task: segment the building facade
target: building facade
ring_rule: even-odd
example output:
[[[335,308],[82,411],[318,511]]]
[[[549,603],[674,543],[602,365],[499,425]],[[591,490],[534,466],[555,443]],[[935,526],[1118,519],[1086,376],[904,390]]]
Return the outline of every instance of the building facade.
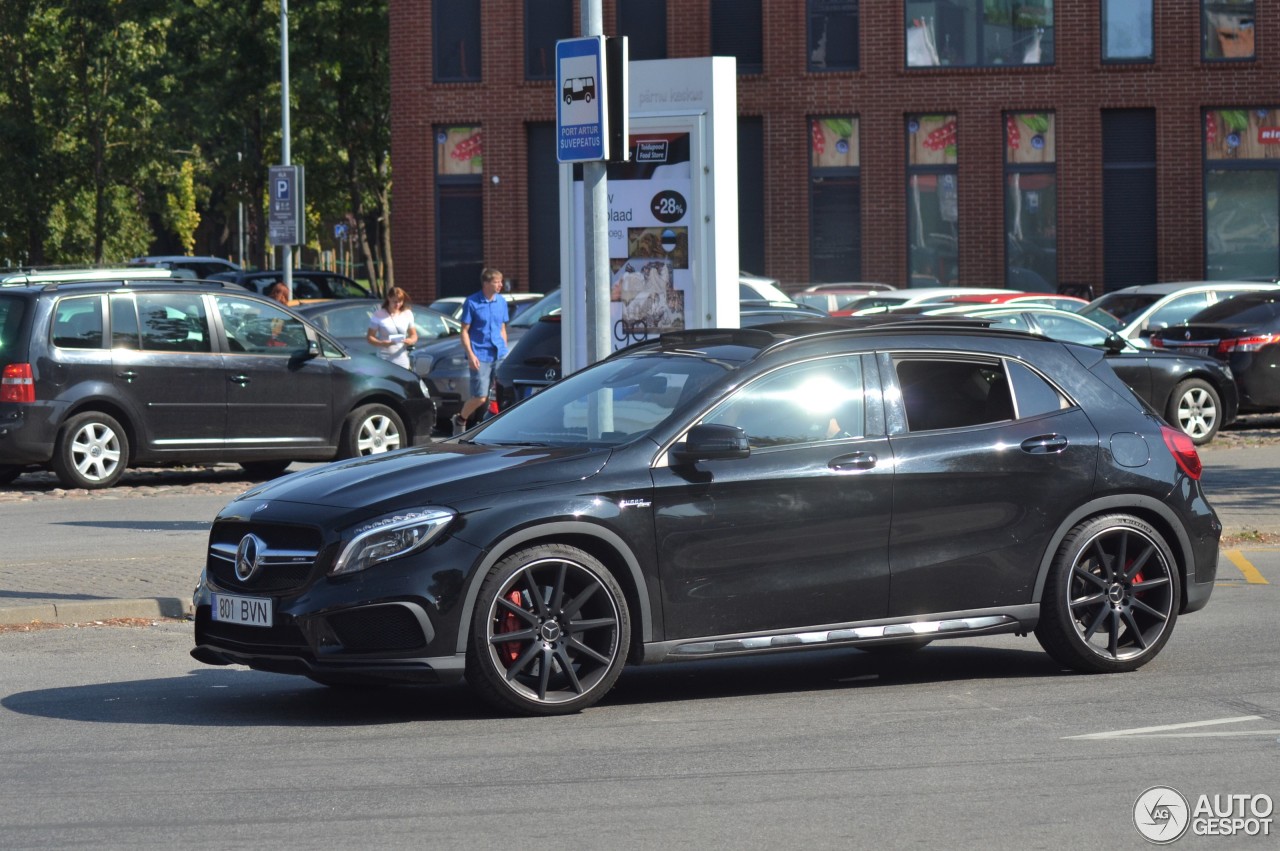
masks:
[[[1003,286],[1029,290],[1075,289],[1096,294],[1130,284],[1164,280],[1280,277],[1280,4],[1258,0],[603,0],[605,34],[628,36],[632,60],[732,55],[738,58],[740,268],[796,286],[811,282],[880,281],[897,285]],[[521,290],[548,291],[560,285],[555,110],[561,84],[554,79],[554,41],[580,34],[580,4],[574,0],[391,0],[393,223],[396,282],[419,298],[472,292],[482,265],[498,266]]]

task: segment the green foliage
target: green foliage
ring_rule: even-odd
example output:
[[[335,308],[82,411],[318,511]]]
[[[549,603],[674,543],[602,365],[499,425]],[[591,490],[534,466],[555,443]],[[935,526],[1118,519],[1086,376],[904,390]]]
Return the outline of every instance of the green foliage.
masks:
[[[102,256],[122,259],[145,254],[152,237],[147,218],[137,207],[135,196],[125,187],[117,186],[107,189],[101,226],[103,239],[99,247],[97,200],[91,189],[82,189],[54,204],[48,215],[49,235],[47,248],[50,256],[58,264],[80,265],[101,263]]]
[[[178,237],[186,254],[193,253],[195,242],[195,232],[202,218],[196,208],[196,195],[194,181],[195,168],[191,160],[186,160],[181,166],[175,191],[166,193],[165,223]]]

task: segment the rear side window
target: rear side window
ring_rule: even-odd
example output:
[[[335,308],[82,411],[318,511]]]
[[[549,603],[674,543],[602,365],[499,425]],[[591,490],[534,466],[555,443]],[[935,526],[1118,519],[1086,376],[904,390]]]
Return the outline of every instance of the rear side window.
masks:
[[[1037,374],[1021,364],[1009,361],[1007,374],[1004,363],[998,360],[970,360],[912,357],[896,360],[895,365],[910,432],[968,427],[1037,416],[1067,408],[1071,404],[1059,391]]]
[[[103,329],[102,300],[99,296],[60,299],[55,307],[52,326],[52,338],[55,346],[66,349],[96,349],[102,347],[103,337]]]
[[[17,356],[15,351],[21,331],[26,303],[24,298],[0,296],[0,361],[7,361]]]
[[[208,319],[202,297],[198,294],[174,293],[140,293],[136,297],[143,349],[151,351],[180,352],[211,352],[211,344]]]

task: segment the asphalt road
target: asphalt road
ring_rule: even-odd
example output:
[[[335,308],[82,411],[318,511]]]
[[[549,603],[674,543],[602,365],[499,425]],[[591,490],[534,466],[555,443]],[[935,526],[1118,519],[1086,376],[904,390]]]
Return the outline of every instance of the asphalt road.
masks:
[[[174,622],[143,629],[91,627],[0,633],[0,838],[5,849],[265,846],[478,849],[553,845],[587,848],[1147,848],[1134,823],[1135,800],[1150,786],[1169,785],[1194,801],[1198,795],[1280,795],[1280,682],[1274,660],[1280,565],[1266,569],[1268,583],[1224,582],[1205,611],[1181,618],[1164,653],[1136,674],[1090,677],[1061,671],[1030,638],[1004,637],[934,645],[897,660],[852,650],[630,669],[603,703],[577,716],[537,720],[496,717],[460,686],[340,692],[287,676],[199,665],[188,657],[191,626]],[[1275,848],[1272,838],[1185,837],[1178,848]]]

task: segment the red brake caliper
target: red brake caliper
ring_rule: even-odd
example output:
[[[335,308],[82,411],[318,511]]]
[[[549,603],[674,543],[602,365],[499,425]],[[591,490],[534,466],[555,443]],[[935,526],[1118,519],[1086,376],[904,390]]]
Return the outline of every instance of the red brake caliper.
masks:
[[[520,655],[520,644],[516,642],[505,642],[500,646],[500,651],[508,667],[516,662]],[[501,619],[501,631],[504,633],[517,631],[521,625],[520,618],[510,611],[504,613]],[[513,590],[505,597],[509,602],[518,607],[522,606],[521,591]]]

